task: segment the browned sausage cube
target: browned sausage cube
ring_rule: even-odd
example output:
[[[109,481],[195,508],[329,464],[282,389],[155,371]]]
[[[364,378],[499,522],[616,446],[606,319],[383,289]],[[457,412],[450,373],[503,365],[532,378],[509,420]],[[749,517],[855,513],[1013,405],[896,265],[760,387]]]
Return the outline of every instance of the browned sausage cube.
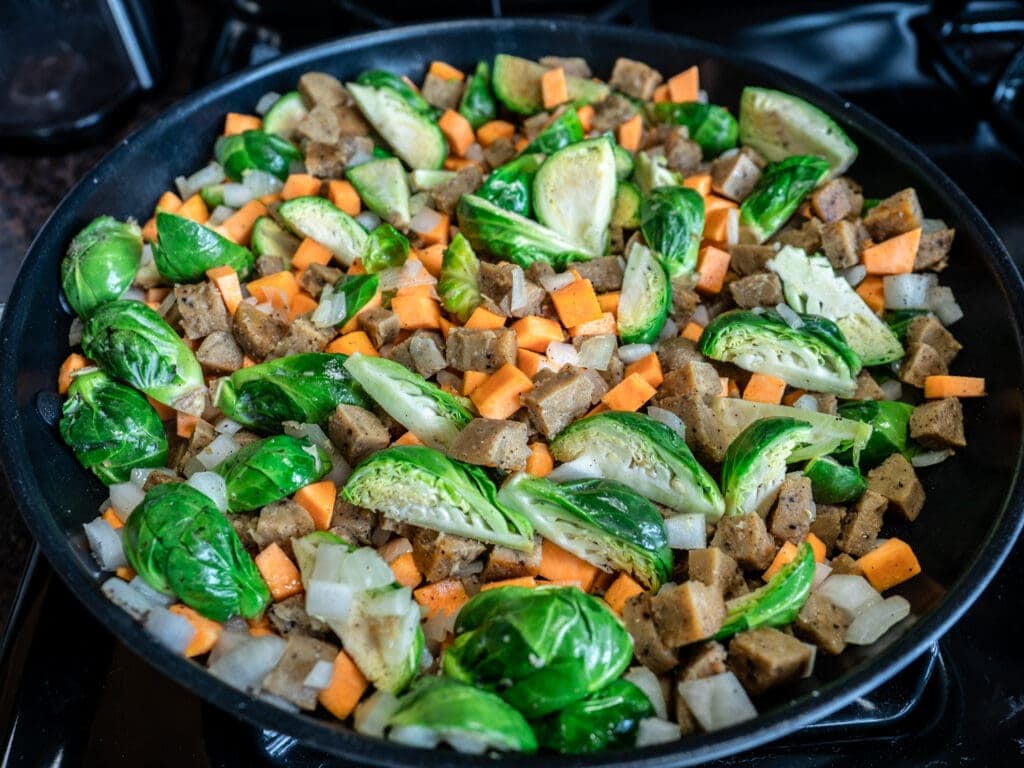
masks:
[[[299,122],[296,127],[296,134],[299,139],[309,142],[318,142],[324,144],[336,144],[341,137],[341,129],[337,105],[320,104],[313,107]]]
[[[908,345],[907,350],[899,371],[899,379],[906,383],[919,388],[923,388],[925,379],[929,376],[938,375],[947,375],[948,367],[936,350],[928,344],[922,343],[913,343]]]
[[[846,647],[845,637],[850,621],[845,612],[833,604],[827,597],[813,591],[802,607],[793,626],[798,636],[813,643],[827,653],[833,655],[839,655]]]
[[[821,504],[817,504],[815,520],[811,525],[810,532],[816,536],[825,544],[828,551],[833,550],[840,533],[843,520],[847,512],[846,507]]]
[[[336,106],[348,104],[351,98],[338,79],[328,74],[320,72],[307,72],[299,78],[297,88],[307,107],[312,108],[318,105]]]
[[[854,558],[850,554],[842,553],[830,559],[830,563],[833,574],[864,576],[863,570]]]
[[[188,339],[202,338],[215,331],[227,331],[231,328],[229,318],[219,291],[209,281],[192,285],[175,285],[174,290],[177,309],[180,315],[180,323]]]
[[[700,169],[703,158],[702,148],[698,143],[689,139],[684,128],[680,126],[670,132],[664,144],[664,149],[667,167],[671,170],[687,175],[695,173]]]
[[[838,400],[836,396],[832,394],[822,393],[812,393],[812,396],[815,400],[817,404],[817,409],[819,413],[833,415],[837,415],[838,405]]]
[[[567,426],[576,418],[587,412],[590,408],[593,385],[589,377],[577,368],[566,366],[552,376],[535,385],[532,390],[523,397],[523,404],[528,410],[530,417],[537,429],[548,438],[553,437]]]
[[[852,507],[845,518],[837,544],[838,549],[854,557],[860,557],[874,548],[883,520],[883,515],[888,505],[886,497],[869,488]]]
[[[648,101],[653,97],[655,88],[662,82],[662,75],[656,70],[644,63],[626,58],[620,57],[615,62],[609,84],[611,88],[639,100]]]
[[[672,298],[670,314],[673,319],[680,327],[684,327],[692,318],[701,302],[701,297],[692,287],[692,281],[687,277],[674,279],[671,284],[671,294]],[[681,337],[674,337],[666,341],[674,340]]]
[[[950,332],[934,317],[929,315],[915,317],[908,326],[906,340],[908,345],[919,344],[926,344],[933,348],[947,367],[963,347]]]
[[[366,333],[375,347],[379,348],[394,341],[401,329],[400,322],[398,316],[390,310],[382,308],[376,308],[358,315],[358,326]]]
[[[378,516],[376,512],[352,504],[344,500],[339,492],[336,498],[335,504],[329,528],[330,532],[357,546],[365,546],[371,543],[378,520]]]
[[[874,241],[880,242],[922,226],[923,214],[915,188],[906,188],[883,200],[869,211],[864,218],[864,223]]]
[[[481,185],[483,181],[482,170],[476,165],[470,165],[458,172],[454,178],[435,187],[430,190],[431,197],[435,208],[442,213],[449,215],[453,213],[462,195],[474,193]]]
[[[670,584],[664,585],[652,599],[652,608],[655,622],[662,640],[667,647],[675,648],[709,638],[720,629],[726,614],[725,603],[721,592],[698,581],[690,580],[680,585]]]
[[[657,351],[657,355],[663,371],[667,373],[678,369],[689,362],[704,362],[704,358],[697,348],[695,343],[689,339],[677,336],[667,339],[659,344]]]
[[[529,552],[515,550],[502,546],[494,546],[489,554],[485,568],[482,574],[483,581],[488,582],[524,577],[536,576],[540,570],[542,549],[539,537],[535,536],[533,550]]]
[[[773,273],[760,273],[737,279],[728,284],[729,290],[737,306],[747,309],[755,307],[774,307],[783,301],[782,285],[778,276]]]
[[[938,449],[954,447],[964,447],[966,443],[964,431],[963,412],[959,398],[947,398],[923,403],[914,409],[909,424],[911,438],[928,448]]]
[[[277,543],[290,555],[292,551],[291,540],[315,531],[315,525],[313,519],[303,507],[290,499],[284,499],[262,507],[253,535],[253,539],[261,549],[273,543]]]
[[[793,246],[802,249],[808,253],[812,253],[822,250],[822,222],[816,218],[812,218],[803,222],[803,224],[798,226],[793,222],[773,237],[773,241],[783,245]]]
[[[853,266],[859,262],[862,243],[857,227],[853,222],[844,219],[828,223],[821,229],[821,238],[822,250],[833,267],[837,269],[845,269]]]
[[[856,185],[846,178],[838,178],[827,182],[816,189],[811,196],[811,205],[815,215],[827,223],[844,219],[852,215],[858,215],[863,205],[863,197]]]
[[[225,331],[214,331],[205,338],[196,351],[196,358],[207,372],[222,373],[231,373],[242,367],[244,355],[241,349],[231,334]]]
[[[742,574],[735,560],[718,547],[707,547],[709,548],[691,550],[688,555],[688,572],[689,578],[703,583],[717,590],[725,596],[730,596],[743,581]]]
[[[567,76],[574,76],[588,79],[592,77],[592,72],[587,61],[583,58],[579,57],[565,57],[550,55],[539,58],[539,63],[544,66],[550,68],[555,68],[562,67]]]
[[[709,405],[706,396],[690,393],[677,395],[659,392],[651,403],[674,413],[682,420],[686,427],[685,438],[687,445],[702,458],[713,463],[722,462],[728,444],[718,419]]]
[[[767,263],[777,254],[778,248],[771,244],[762,245],[748,244],[734,244],[729,246],[730,266],[738,275],[749,275],[765,271]]]
[[[708,400],[719,395],[721,391],[721,381],[717,370],[708,362],[689,361],[685,363],[678,368],[668,373],[659,389],[659,393],[668,396],[693,394]]]
[[[655,624],[651,596],[649,592],[641,592],[628,600],[623,608],[622,616],[625,627],[633,639],[635,655],[643,665],[657,674],[663,674],[678,665],[678,656],[675,650],[667,646],[662,640]]]
[[[441,110],[454,110],[458,108],[464,85],[460,79],[446,79],[429,72],[423,82],[421,94],[428,103]]]
[[[459,577],[466,574],[468,566],[486,550],[486,546],[478,541],[431,530],[420,527],[412,537],[413,555],[417,567],[429,583],[452,577]]]
[[[637,107],[628,99],[620,94],[612,93],[608,98],[594,105],[595,113],[592,122],[592,129],[600,133],[613,130],[637,112]]]
[[[803,540],[809,531],[814,516],[811,484],[810,479],[798,473],[789,473],[782,484],[776,504],[769,521],[769,531],[777,539],[797,544]]]
[[[517,421],[498,419],[475,418],[460,431],[451,447],[450,454],[455,459],[482,466],[495,467],[506,470],[524,469],[530,452],[528,445],[528,431],[525,424]]]
[[[511,139],[504,137],[500,137],[483,150],[485,160],[491,168],[497,168],[513,159],[517,153],[514,143]]]
[[[340,269],[316,263],[312,263],[303,270],[300,282],[301,287],[315,298],[319,298],[326,284],[334,285],[345,275]]]
[[[856,400],[881,400],[885,399],[885,393],[877,383],[871,374],[866,371],[861,371],[856,380],[856,388],[854,394],[851,399]]]
[[[257,277],[264,277],[284,271],[288,269],[288,265],[282,256],[270,254],[262,254],[256,258],[255,265],[255,270]]]
[[[473,371],[492,372],[506,364],[515,364],[518,346],[515,333],[511,328],[495,329],[469,329],[454,327],[450,330],[447,340],[446,352],[448,365],[460,371]]]
[[[721,157],[712,162],[711,166],[712,188],[717,194],[741,203],[753,190],[761,176],[761,169],[746,153],[737,152],[727,157]]]
[[[408,340],[408,351],[412,361],[414,370],[425,378],[431,378],[446,367],[445,344],[442,334],[421,330],[415,332]]]
[[[768,568],[776,554],[777,548],[762,518],[754,512],[743,515],[731,515],[722,517],[718,522],[711,545],[721,548],[736,560],[739,565],[746,570],[762,571]]]
[[[811,658],[811,649],[801,641],[774,628],[760,628],[737,634],[729,643],[727,665],[750,695],[758,695],[778,686],[801,678]]]
[[[340,403],[328,421],[328,433],[332,442],[339,450],[349,464],[354,465],[371,454],[381,450],[390,444],[390,434],[379,418],[371,412],[361,407]]]
[[[623,273],[623,266],[618,256],[608,256],[594,259],[590,261],[578,262],[572,265],[580,275],[582,279],[590,280],[593,288],[596,292],[601,293],[619,290],[622,285]]]
[[[339,178],[343,176],[350,156],[341,145],[334,143],[329,143],[317,141],[308,141],[305,146],[304,162],[308,173],[319,179]]]
[[[305,595],[298,594],[279,602],[273,603],[268,607],[266,615],[271,625],[282,635],[287,637],[294,633],[311,636],[317,639],[324,639],[328,636],[329,628],[325,623],[309,615],[305,609]]]
[[[951,228],[943,228],[931,231],[923,231],[915,259],[914,270],[919,271],[928,269],[938,272],[946,268],[948,264],[948,258],[955,236],[955,230]]]
[[[261,687],[266,692],[286,700],[305,710],[315,710],[320,689],[305,686],[304,682],[318,661],[333,662],[338,652],[338,648],[332,644],[297,633],[289,635],[283,655],[274,668],[264,679]]]
[[[909,461],[902,454],[894,453],[881,464],[868,472],[867,478],[868,488],[887,499],[890,508],[904,519],[911,521],[915,520],[923,508],[925,501],[925,491]]]

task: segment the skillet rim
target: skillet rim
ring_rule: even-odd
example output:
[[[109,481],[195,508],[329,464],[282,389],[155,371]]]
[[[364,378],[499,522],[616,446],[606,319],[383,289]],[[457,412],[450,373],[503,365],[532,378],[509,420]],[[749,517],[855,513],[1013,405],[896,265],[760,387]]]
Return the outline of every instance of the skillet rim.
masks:
[[[34,257],[52,223],[76,212],[105,168],[116,166],[127,145],[143,137],[164,133],[195,110],[257,80],[269,78],[285,70],[361,50],[377,48],[439,33],[464,35],[480,30],[521,36],[535,31],[628,36],[633,47],[642,50],[646,41],[675,45],[688,54],[705,56],[763,74],[773,85],[804,97],[841,122],[888,145],[889,154],[900,154],[926,178],[932,192],[960,215],[959,227],[969,229],[984,248],[983,261],[994,273],[1007,302],[1019,358],[1023,359],[1024,283],[1005,246],[972,202],[926,155],[871,115],[836,95],[777,68],[704,41],[672,33],[585,22],[518,18],[510,19],[475,19],[404,26],[340,39],[308,47],[208,85],[176,103],[128,135],[110,151],[67,193],[34,237],[12,291],[0,327],[0,399],[16,403],[16,364],[21,330],[27,318],[28,297],[33,293]],[[888,648],[815,691],[776,708],[773,712],[717,733],[686,737],[681,741],[623,752],[581,756],[541,755],[524,758],[514,754],[500,760],[441,751],[431,752],[431,764],[444,768],[514,764],[522,760],[541,767],[616,765],[643,768],[692,765],[752,748],[785,736],[806,724],[826,717],[896,674],[923,653],[967,611],[997,572],[1024,526],[1024,487],[1020,475],[1024,444],[1022,440],[1012,469],[1010,490],[974,558],[947,590],[940,603]],[[42,552],[71,592],[129,649],[202,699],[261,728],[287,733],[309,746],[340,757],[396,768],[422,763],[424,751],[362,736],[340,724],[285,710],[233,688],[209,675],[202,667],[167,651],[125,612],[110,603],[97,588],[101,582],[82,566],[48,507],[40,501],[39,484],[25,453],[13,450],[15,436],[23,443],[17,408],[1,408],[0,413],[0,456],[13,495]]]

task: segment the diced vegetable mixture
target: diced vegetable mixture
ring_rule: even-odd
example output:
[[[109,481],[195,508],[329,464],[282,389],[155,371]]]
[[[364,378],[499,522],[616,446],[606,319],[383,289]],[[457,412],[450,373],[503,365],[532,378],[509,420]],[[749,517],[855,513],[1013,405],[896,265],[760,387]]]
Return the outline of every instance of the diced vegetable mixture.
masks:
[[[62,289],[77,317],[58,389],[67,396],[59,432],[79,461],[109,487],[109,499],[84,531],[100,568],[112,573],[101,589],[172,651],[193,658],[225,682],[285,707],[349,721],[358,732],[408,744],[461,750],[582,753],[666,742],[755,718],[759,696],[813,675],[815,656],[875,642],[910,613],[910,602],[892,590],[922,571],[911,544],[885,534],[886,522],[927,516],[919,471],[966,445],[962,399],[985,395],[984,379],[951,373],[960,345],[948,328],[963,315],[949,287],[941,285],[955,230],[925,215],[915,189],[878,189],[849,177],[858,149],[830,117],[793,95],[751,86],[736,105],[709,104],[694,66],[671,76],[621,57],[605,83],[579,58],[498,56],[465,71],[434,61],[421,83],[376,69],[343,83],[328,73],[308,72],[291,92],[262,97],[252,114],[228,114],[210,162],[163,194],[143,226],[102,215],[76,235],[61,266]]]

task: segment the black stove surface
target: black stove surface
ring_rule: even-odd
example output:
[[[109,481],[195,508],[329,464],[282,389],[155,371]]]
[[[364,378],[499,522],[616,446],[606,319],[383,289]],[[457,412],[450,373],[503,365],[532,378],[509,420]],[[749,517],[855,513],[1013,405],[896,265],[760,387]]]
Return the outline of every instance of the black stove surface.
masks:
[[[807,3],[758,3],[740,26],[722,10],[709,9],[697,20],[687,4],[673,3],[675,10],[658,9],[659,4],[630,1],[604,4],[564,2],[564,13],[598,14],[616,23],[645,24],[712,40],[780,66],[843,94],[915,142],[964,189],[988,218],[1022,267],[1024,263],[1023,162],[1013,128],[1005,121],[1006,88],[996,100],[999,79],[1013,70],[1012,54],[992,63],[1017,25],[1001,26],[994,46],[987,37],[965,58],[989,64],[989,76],[966,80],[955,71],[943,41],[955,36],[961,60],[971,31],[992,32],[993,26],[951,27],[946,22],[959,8],[926,15],[926,4],[874,4],[824,10],[821,2],[800,16],[779,16]],[[28,566],[0,656],[0,753],[3,766],[81,766],[124,767],[348,766],[343,762],[309,751],[286,736],[258,730],[202,702],[154,670],[117,641],[78,604],[38,556]],[[883,687],[827,719],[779,742],[713,764],[720,767],[785,768],[1024,765],[1024,671],[1017,628],[1024,578],[1024,542],[1017,547],[982,598],[934,649]],[[284,26],[274,11],[277,3],[250,1],[231,13],[212,42],[204,77],[229,71],[315,39],[308,27],[298,30]],[[403,20],[366,13],[371,4],[339,1],[331,4],[350,23],[320,33],[329,36]],[[474,3],[474,14],[487,13],[497,3]],[[986,3],[989,13],[1015,3]]]

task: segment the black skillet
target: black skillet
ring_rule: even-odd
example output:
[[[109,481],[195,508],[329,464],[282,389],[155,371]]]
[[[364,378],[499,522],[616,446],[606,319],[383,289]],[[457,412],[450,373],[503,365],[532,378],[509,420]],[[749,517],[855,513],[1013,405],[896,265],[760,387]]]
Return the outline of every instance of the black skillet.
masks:
[[[645,60],[667,75],[698,63],[703,85],[715,102],[735,107],[744,84],[766,85],[792,92],[820,106],[843,125],[861,149],[851,173],[871,196],[883,196],[908,185],[916,186],[928,216],[943,218],[957,229],[953,258],[941,281],[952,286],[967,315],[953,329],[965,348],[956,362],[956,372],[987,377],[989,396],[965,405],[969,446],[951,460],[922,473],[930,500],[917,523],[892,526],[892,533],[913,543],[927,574],[908,583],[905,591],[916,613],[876,645],[833,659],[819,659],[815,676],[777,698],[759,701],[760,718],[724,731],[633,752],[585,757],[537,756],[529,764],[556,767],[592,765],[671,766],[691,765],[770,741],[833,712],[891,677],[933,643],[973,602],[1006,556],[1022,525],[1022,489],[1017,477],[1021,459],[1024,302],[1024,285],[994,232],[962,192],[914,147],[856,107],[789,74],[695,40],[651,32],[567,22],[489,19],[397,29],[343,40],[308,49],[215,84],[178,104],[118,146],[68,194],[33,242],[0,326],[0,450],[14,497],[46,556],[77,597],[125,644],[198,695],[259,726],[291,735],[311,746],[362,763],[392,766],[447,766],[494,765],[494,761],[441,751],[430,754],[362,737],[334,721],[290,713],[239,692],[208,676],[199,665],[169,654],[99,592],[101,576],[86,547],[80,525],[93,517],[106,493],[61,444],[53,426],[56,371],[68,352],[67,335],[70,319],[59,298],[58,263],[72,235],[97,214],[144,218],[175,176],[206,163],[226,111],[249,111],[264,92],[290,90],[302,72],[321,69],[346,79],[369,67],[382,67],[420,79],[429,61],[440,58],[466,68],[501,51],[534,58],[551,53],[586,56],[597,73],[607,76],[617,55]],[[528,761],[512,756],[504,764],[521,765]]]

